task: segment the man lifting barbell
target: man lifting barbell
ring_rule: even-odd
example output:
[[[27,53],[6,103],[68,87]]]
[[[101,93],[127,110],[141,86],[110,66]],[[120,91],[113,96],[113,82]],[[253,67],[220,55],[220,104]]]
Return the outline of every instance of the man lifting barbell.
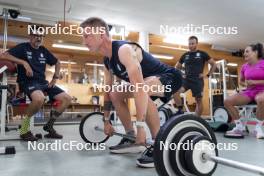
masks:
[[[56,81],[59,77],[60,69],[60,64],[59,60],[50,53],[45,47],[41,46],[43,38],[44,36],[31,30],[30,38],[30,42],[18,44],[18,45],[4,53],[1,53],[0,59],[8,60],[17,64],[17,70],[18,72],[17,81],[22,92],[26,93],[31,100],[31,102],[27,109],[25,118],[22,122],[20,130],[20,136],[22,140],[27,141],[35,141],[39,139],[33,135],[29,129],[31,116],[38,112],[42,106],[45,98],[44,93],[45,91],[49,96],[50,100],[58,100],[61,102],[59,107],[56,108],[56,110],[52,111],[49,121],[44,125],[43,129],[49,133],[44,137],[51,138],[61,139],[63,136],[57,133],[53,126],[56,119],[69,105],[71,101],[71,97],[61,89],[55,85]],[[45,74],[46,64],[55,65],[55,72],[52,80],[49,83],[45,78]]]
[[[120,143],[116,146],[110,147],[110,151],[117,153],[127,152],[138,145],[145,145],[146,139],[146,133],[143,127],[144,127],[145,121],[150,129],[152,138],[155,139],[160,127],[157,108],[150,96],[170,97],[174,93],[181,87],[182,81],[182,77],[180,72],[174,68],[166,65],[162,63],[146,52],[136,43],[124,41],[112,41],[109,35],[109,31],[108,26],[104,20],[96,17],[92,17],[82,22],[80,26],[84,29],[83,37],[85,45],[90,49],[88,50],[97,52],[105,56],[104,62],[105,66],[105,85],[112,86],[112,75],[115,75],[121,79],[131,83],[129,84],[136,87],[140,84],[146,86],[156,86],[163,87],[169,86],[168,91],[144,91],[142,87],[135,91],[130,91],[118,92],[113,90],[104,94],[104,130],[107,135],[112,135],[114,130],[109,121],[109,115],[112,103],[114,106],[127,134],[134,136],[136,136],[136,140],[122,139]],[[154,167],[153,156],[153,147],[149,147],[137,161],[137,165],[144,167]],[[136,119],[137,134],[135,134],[131,121],[131,117],[127,105],[124,101],[124,99],[135,97],[135,102],[137,115]],[[96,30],[96,28],[104,29],[104,31],[100,30]]]

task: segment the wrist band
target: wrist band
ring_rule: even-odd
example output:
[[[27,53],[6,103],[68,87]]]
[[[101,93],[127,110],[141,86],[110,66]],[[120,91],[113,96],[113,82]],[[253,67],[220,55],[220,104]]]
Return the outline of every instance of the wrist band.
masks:
[[[110,118],[108,117],[103,117],[103,122],[110,121]]]
[[[143,121],[136,121],[136,127],[143,127],[144,129],[145,125],[145,122]]]

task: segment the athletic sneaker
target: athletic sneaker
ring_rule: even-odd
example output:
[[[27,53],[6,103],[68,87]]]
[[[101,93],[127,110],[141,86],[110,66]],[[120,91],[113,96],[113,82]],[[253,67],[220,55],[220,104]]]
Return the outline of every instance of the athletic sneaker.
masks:
[[[20,135],[20,138],[24,141],[36,141],[39,139],[33,135],[31,131],[28,131],[27,133]]]
[[[236,125],[232,130],[228,131],[225,133],[225,137],[243,138],[244,136],[244,130],[240,128],[239,129]]]
[[[153,168],[154,166],[154,160],[153,156],[154,148],[155,147],[151,146],[149,147],[142,153],[141,157],[137,159],[136,163],[139,167],[148,168]]]
[[[262,127],[256,127],[256,128],[253,133],[256,138],[259,139],[264,139],[264,133],[262,129],[260,128]]]
[[[117,154],[134,153],[140,153],[144,151],[145,149],[145,147],[140,145],[135,144],[135,142],[129,139],[123,138],[120,142],[120,143],[114,146],[109,147],[110,152],[113,153]]]
[[[45,138],[56,139],[61,139],[64,137],[62,135],[58,134],[54,128],[53,127],[50,129],[49,130],[46,125],[43,126],[43,130],[47,131],[49,133],[44,135]]]

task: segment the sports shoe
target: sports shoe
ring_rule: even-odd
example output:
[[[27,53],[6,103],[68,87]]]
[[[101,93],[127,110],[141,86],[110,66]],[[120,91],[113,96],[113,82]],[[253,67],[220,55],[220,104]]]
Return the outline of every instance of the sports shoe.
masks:
[[[153,156],[154,148],[153,146],[149,146],[142,154],[140,158],[137,159],[136,163],[139,167],[148,168],[153,168],[154,166],[154,160]]]
[[[58,134],[54,128],[53,127],[50,129],[49,130],[45,124],[43,127],[43,130],[48,132],[49,133],[44,135],[45,138],[56,139],[61,139],[64,137],[62,135]]]
[[[20,138],[24,141],[36,141],[39,139],[33,135],[31,131],[26,132],[28,133],[22,134],[21,133]]]
[[[140,145],[135,144],[135,142],[129,139],[123,138],[117,145],[109,147],[110,152],[113,153],[117,154],[134,153],[140,153],[144,151],[145,149],[145,147]]]
[[[236,125],[232,130],[226,132],[224,136],[228,138],[228,137],[233,138],[243,138],[244,136],[244,130],[240,128],[239,129]]]
[[[253,132],[254,136],[258,139],[264,139],[264,133],[262,129],[260,128],[262,127],[256,127],[256,128]]]

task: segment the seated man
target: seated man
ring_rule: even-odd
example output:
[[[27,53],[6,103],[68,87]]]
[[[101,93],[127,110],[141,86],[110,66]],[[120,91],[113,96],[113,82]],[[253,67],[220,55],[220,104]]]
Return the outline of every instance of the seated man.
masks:
[[[44,125],[43,129],[49,133],[44,136],[50,138],[62,138],[63,136],[59,134],[54,130],[53,125],[56,119],[69,105],[71,101],[71,97],[58,87],[55,85],[56,81],[59,77],[60,69],[60,64],[59,60],[52,55],[45,47],[41,46],[42,42],[43,36],[38,34],[31,31],[31,34],[29,35],[30,41],[29,43],[23,43],[19,44],[6,52],[1,54],[1,59],[8,60],[17,64],[17,73],[18,71],[17,81],[21,90],[26,93],[31,100],[31,102],[26,111],[26,116],[21,125],[20,134],[21,139],[25,141],[36,141],[37,139],[31,132],[29,129],[30,123],[30,118],[36,113],[40,110],[43,105],[45,97],[43,92],[46,92],[51,100],[57,100],[61,101],[60,106],[56,107],[56,110],[52,111],[49,121]],[[45,78],[45,74],[46,64],[55,65],[55,72],[52,80],[49,83]]]
[[[136,151],[137,145],[145,145],[146,135],[144,127],[145,121],[150,129],[152,137],[154,140],[160,128],[157,107],[149,96],[169,97],[180,88],[182,81],[181,73],[179,71],[172,67],[165,65],[143,50],[138,44],[125,41],[111,41],[108,26],[104,20],[96,17],[92,17],[84,21],[81,26],[84,30],[83,36],[85,45],[89,48],[90,51],[95,51],[105,56],[104,60],[105,68],[105,85],[112,87],[112,76],[115,75],[121,79],[130,82],[129,88],[135,87],[135,90],[127,89],[123,89],[124,91],[118,91],[112,90],[104,94],[104,119],[105,123],[104,130],[107,135],[111,135],[114,130],[109,121],[109,115],[111,108],[111,102],[114,106],[127,134],[136,136],[136,141],[132,141],[127,139],[122,139],[118,146],[110,147],[111,152],[118,153],[122,153]],[[153,148],[151,145],[137,161],[137,165],[144,167],[154,167],[153,156]],[[137,133],[136,135],[131,121],[131,117],[127,105],[124,100],[128,98],[135,98],[136,112],[136,121]],[[104,31],[100,30],[98,32],[97,28],[104,29]],[[145,90],[141,88],[145,86]]]
[[[255,45],[251,45],[246,48],[244,52],[244,56],[247,63],[242,66],[240,80],[240,85],[248,87],[242,92],[234,95],[227,98],[224,102],[224,104],[227,109],[232,117],[235,121],[236,126],[232,130],[227,132],[226,135],[228,137],[243,137],[243,132],[246,128],[240,119],[238,110],[235,106],[245,105],[255,100],[257,104],[257,108],[256,115],[259,121],[256,126],[254,133],[257,139],[264,139],[264,134],[262,128],[264,117],[264,67],[263,52],[263,48],[262,44],[257,44]]]

